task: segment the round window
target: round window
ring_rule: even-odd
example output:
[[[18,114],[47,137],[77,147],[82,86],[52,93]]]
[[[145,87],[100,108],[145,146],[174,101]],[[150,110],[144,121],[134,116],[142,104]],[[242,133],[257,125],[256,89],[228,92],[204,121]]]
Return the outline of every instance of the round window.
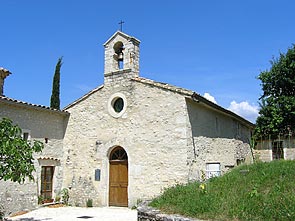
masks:
[[[128,104],[127,106],[127,101],[125,95],[119,92],[114,94],[109,98],[108,105],[108,110],[109,114],[115,118],[123,117],[124,118],[128,116],[125,114]]]
[[[115,100],[113,104],[113,107],[116,113],[120,113],[123,109],[124,107],[124,102],[122,98],[120,97],[116,99]]]

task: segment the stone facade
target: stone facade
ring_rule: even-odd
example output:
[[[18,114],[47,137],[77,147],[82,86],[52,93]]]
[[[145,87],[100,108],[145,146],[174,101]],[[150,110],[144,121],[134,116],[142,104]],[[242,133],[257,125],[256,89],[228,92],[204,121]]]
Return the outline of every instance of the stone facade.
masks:
[[[44,142],[44,148],[42,153],[33,157],[35,158],[34,165],[36,170],[34,173],[35,181],[27,181],[23,184],[0,181],[0,202],[4,202],[4,208],[6,213],[8,214],[19,211],[36,208],[38,201],[38,197],[40,194],[40,184],[41,166],[55,166],[55,171],[53,179],[53,197],[61,190],[62,184],[63,171],[60,164],[63,154],[63,139],[67,122],[68,113],[59,111],[51,110],[47,108],[26,103],[6,98],[0,96],[0,119],[5,117],[10,119],[22,129],[22,131],[28,133],[30,140],[38,140]],[[45,138],[47,139],[47,143],[45,142]]]
[[[169,85],[138,77],[137,63],[120,70],[114,68],[117,61],[114,57],[114,46],[119,41],[126,45],[135,43],[126,40],[132,38],[117,32],[105,45],[105,76],[105,85],[95,89],[77,101],[65,108],[71,115],[64,141],[65,153],[64,157],[65,166],[64,186],[69,187],[72,203],[76,205],[84,205],[88,198],[92,198],[95,205],[109,206],[109,176],[110,170],[109,155],[113,148],[119,146],[126,150],[128,157],[128,205],[133,206],[139,200],[149,199],[160,194],[163,188],[179,183],[185,183],[192,180],[199,180],[206,169],[207,164],[214,163],[220,164],[220,172],[223,173],[237,165],[237,162],[250,158],[250,151],[249,142],[253,125],[240,117],[210,102],[191,91]],[[125,106],[119,114],[114,112],[112,103],[115,98],[122,98]],[[102,178],[96,182],[94,178],[95,169],[100,169]],[[135,48],[139,47],[136,40]]]
[[[185,183],[191,180],[200,180],[202,171],[206,171],[206,163],[220,162],[222,173],[237,165],[237,159],[243,160],[249,157],[250,149],[247,141],[250,137],[250,129],[245,125],[215,110],[207,110],[201,103],[191,104],[195,102],[184,94],[149,84],[136,80],[131,81],[122,79],[118,82],[99,88],[66,109],[71,115],[64,141],[66,162],[65,168],[64,186],[71,187],[71,198],[74,204],[83,205],[87,198],[91,197],[96,205],[108,206],[109,154],[113,147],[120,146],[124,148],[128,154],[129,178],[128,200],[130,206],[134,205],[138,200],[149,199],[159,194],[166,187],[179,183]],[[117,118],[112,116],[110,112],[109,101],[113,94],[122,94],[126,99],[127,108],[124,114]],[[100,181],[94,181],[94,169],[101,169],[102,176]],[[216,118],[220,119],[218,131],[216,133]],[[81,197],[80,188],[85,190]],[[236,128],[238,123],[240,124],[240,128]]]
[[[114,149],[120,147],[128,156],[127,194],[128,207],[136,205],[138,201],[149,199],[159,195],[164,188],[180,183],[203,179],[203,173],[214,174],[223,174],[241,161],[250,160],[251,154],[249,143],[253,125],[239,116],[209,101],[192,91],[166,84],[139,77],[139,40],[118,31],[104,44],[105,50],[105,62],[104,85],[94,89],[87,94],[66,107],[64,111],[57,111],[21,103],[13,105],[8,104],[0,110],[0,116],[8,116],[23,128],[31,131],[31,138],[43,140],[49,138],[42,156],[36,156],[36,182],[17,187],[24,193],[22,197],[14,191],[15,186],[4,193],[4,201],[14,200],[11,196],[25,198],[30,202],[36,202],[36,198],[40,188],[40,166],[52,165],[56,168],[55,172],[53,196],[62,188],[69,188],[71,205],[85,206],[88,199],[92,199],[94,206],[108,206],[110,199],[111,162],[120,163],[118,159],[111,159],[111,154]],[[210,171],[211,165],[218,167],[217,171]]]

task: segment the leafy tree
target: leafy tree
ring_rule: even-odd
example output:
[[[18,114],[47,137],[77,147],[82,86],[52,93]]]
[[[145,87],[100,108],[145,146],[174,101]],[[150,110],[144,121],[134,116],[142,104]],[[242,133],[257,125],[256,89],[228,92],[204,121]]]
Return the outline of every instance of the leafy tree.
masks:
[[[272,68],[269,70],[261,72],[258,77],[261,81],[262,88],[263,92],[261,99],[261,108],[259,114],[261,115],[257,118],[256,125],[255,134],[257,138],[262,136],[269,135],[273,137],[277,137],[280,133],[287,134],[295,129],[295,44],[290,48],[289,48],[286,54],[281,53],[278,59],[273,58],[271,62]]]
[[[20,183],[24,182],[26,177],[33,181],[33,177],[32,173],[35,169],[33,163],[33,153],[37,153],[42,151],[44,145],[39,141],[32,141],[34,142],[27,141],[22,138],[22,131],[17,125],[13,125],[13,123],[10,119],[4,118],[0,121],[0,180],[9,180]]]
[[[62,64],[62,57],[60,57],[56,65],[55,72],[53,80],[52,93],[51,98],[50,107],[55,109],[60,110],[60,71]]]

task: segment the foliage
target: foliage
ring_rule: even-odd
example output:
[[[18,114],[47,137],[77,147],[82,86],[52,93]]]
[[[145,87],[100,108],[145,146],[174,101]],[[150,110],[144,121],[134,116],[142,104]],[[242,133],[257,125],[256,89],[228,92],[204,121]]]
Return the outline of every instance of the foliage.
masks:
[[[93,207],[93,200],[91,199],[87,199],[86,203],[86,207]]]
[[[4,118],[0,122],[0,180],[9,180],[20,183],[24,182],[25,178],[27,177],[31,180],[33,180],[32,172],[36,170],[35,169],[33,163],[33,153],[37,153],[42,151],[43,147],[43,143],[39,141],[27,141],[22,138],[22,131],[17,125],[13,125],[13,123],[10,119]]]
[[[56,195],[55,198],[55,202],[60,202],[61,198],[61,196],[60,195]]]
[[[67,188],[63,188],[60,193],[61,195],[62,200],[65,205],[68,205],[69,197],[69,192]]]
[[[274,58],[271,62],[272,68],[269,70],[261,72],[258,78],[261,82],[263,93],[261,100],[260,106],[261,108],[259,113],[260,115],[257,119],[256,124],[255,135],[257,138],[266,135],[270,135],[274,137],[278,136],[280,133],[285,134],[289,134],[292,128],[294,132],[295,126],[295,44],[293,47],[288,49],[286,54],[281,53],[279,59]]]
[[[38,198],[38,204],[42,204],[42,203],[44,199],[45,198],[41,195],[39,195]]]
[[[238,167],[221,177],[210,179],[204,186],[199,183],[190,183],[186,185],[177,185],[164,191],[162,195],[152,201],[151,206],[156,207],[166,212],[182,214],[187,216],[205,219],[226,220],[295,220],[295,161],[280,161],[278,160],[267,163],[260,162],[252,165],[245,165]],[[247,173],[241,173],[241,171],[247,171]]]
[[[55,72],[53,80],[52,93],[51,98],[50,107],[54,109],[60,110],[60,71],[62,64],[62,57],[60,57],[56,65]]]

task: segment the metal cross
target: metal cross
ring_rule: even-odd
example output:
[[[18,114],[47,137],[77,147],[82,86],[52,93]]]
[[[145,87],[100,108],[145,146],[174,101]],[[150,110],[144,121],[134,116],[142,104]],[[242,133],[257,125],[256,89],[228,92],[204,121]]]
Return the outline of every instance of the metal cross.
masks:
[[[118,24],[120,25],[120,30],[122,33],[123,25],[125,22],[121,20]]]

